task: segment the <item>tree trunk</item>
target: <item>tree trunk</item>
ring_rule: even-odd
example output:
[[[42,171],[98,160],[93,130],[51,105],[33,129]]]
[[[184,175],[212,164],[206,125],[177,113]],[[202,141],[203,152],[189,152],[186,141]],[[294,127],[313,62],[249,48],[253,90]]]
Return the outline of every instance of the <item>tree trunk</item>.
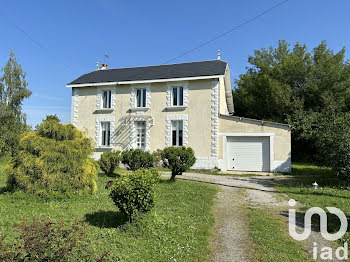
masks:
[[[175,181],[176,173],[172,172],[170,180],[173,181]]]

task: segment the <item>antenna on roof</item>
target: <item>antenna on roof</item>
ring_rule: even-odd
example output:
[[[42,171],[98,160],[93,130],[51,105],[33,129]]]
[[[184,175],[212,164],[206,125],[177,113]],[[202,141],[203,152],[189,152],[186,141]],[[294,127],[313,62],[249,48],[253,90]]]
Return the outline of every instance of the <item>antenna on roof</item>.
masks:
[[[221,56],[220,52],[222,51],[218,50],[218,53],[217,60],[221,60]]]
[[[104,55],[103,63],[105,64],[107,61],[105,61],[109,59],[109,56],[106,52]]]

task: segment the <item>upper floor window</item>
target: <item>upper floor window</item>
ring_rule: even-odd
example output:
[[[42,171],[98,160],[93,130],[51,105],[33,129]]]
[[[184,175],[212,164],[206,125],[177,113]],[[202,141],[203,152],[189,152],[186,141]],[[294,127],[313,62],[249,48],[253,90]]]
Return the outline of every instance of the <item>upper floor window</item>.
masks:
[[[102,96],[103,102],[103,108],[107,109],[110,108],[111,108],[111,101],[112,91],[103,91],[103,98]]]
[[[183,106],[183,87],[173,87],[172,90],[172,106]]]
[[[146,89],[137,89],[136,98],[137,98],[136,103],[136,107],[146,107]]]
[[[172,121],[172,146],[182,146],[183,144],[183,121],[181,120],[179,121]]]
[[[110,145],[111,136],[110,127],[110,122],[102,122],[101,125],[101,133],[102,131],[101,138],[101,146],[104,146],[109,147]]]

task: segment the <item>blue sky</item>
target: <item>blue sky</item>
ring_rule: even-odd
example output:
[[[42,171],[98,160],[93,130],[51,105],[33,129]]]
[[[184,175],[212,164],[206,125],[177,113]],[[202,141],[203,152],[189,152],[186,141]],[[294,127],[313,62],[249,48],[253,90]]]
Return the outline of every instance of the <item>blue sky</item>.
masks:
[[[281,1],[267,0],[246,0],[186,1],[182,0],[172,1],[120,1],[116,0],[32,1],[24,1],[11,0],[2,3],[0,13],[1,32],[0,51],[0,67],[4,66],[8,58],[9,52],[13,50],[27,75],[27,80],[33,95],[24,102],[24,109],[27,114],[28,123],[35,126],[48,114],[57,114],[65,124],[70,121],[71,90],[64,85],[83,74],[95,69],[96,61],[103,62],[104,53],[109,53],[108,64],[110,68],[140,66],[161,64],[249,19]],[[319,0],[289,0],[287,3],[258,19],[204,47],[173,62],[185,62],[216,59],[218,48],[222,53],[222,59],[229,63],[232,79],[238,78],[239,74],[244,73],[248,57],[254,50],[275,45],[282,39],[292,43],[299,42],[306,43],[310,50],[323,40],[327,41],[329,47],[337,51],[344,47],[348,47],[350,42],[350,18],[349,20],[350,1],[342,0],[333,1]],[[17,25],[38,43],[32,41],[22,32],[18,30]]]

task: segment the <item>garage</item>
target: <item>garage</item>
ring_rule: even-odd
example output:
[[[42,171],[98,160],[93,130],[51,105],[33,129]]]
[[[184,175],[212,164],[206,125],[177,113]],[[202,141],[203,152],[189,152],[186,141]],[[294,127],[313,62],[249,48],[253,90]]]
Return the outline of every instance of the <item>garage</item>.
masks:
[[[244,171],[257,171],[270,172],[270,138],[267,136],[241,136],[243,137],[235,136],[227,136],[227,170]]]

